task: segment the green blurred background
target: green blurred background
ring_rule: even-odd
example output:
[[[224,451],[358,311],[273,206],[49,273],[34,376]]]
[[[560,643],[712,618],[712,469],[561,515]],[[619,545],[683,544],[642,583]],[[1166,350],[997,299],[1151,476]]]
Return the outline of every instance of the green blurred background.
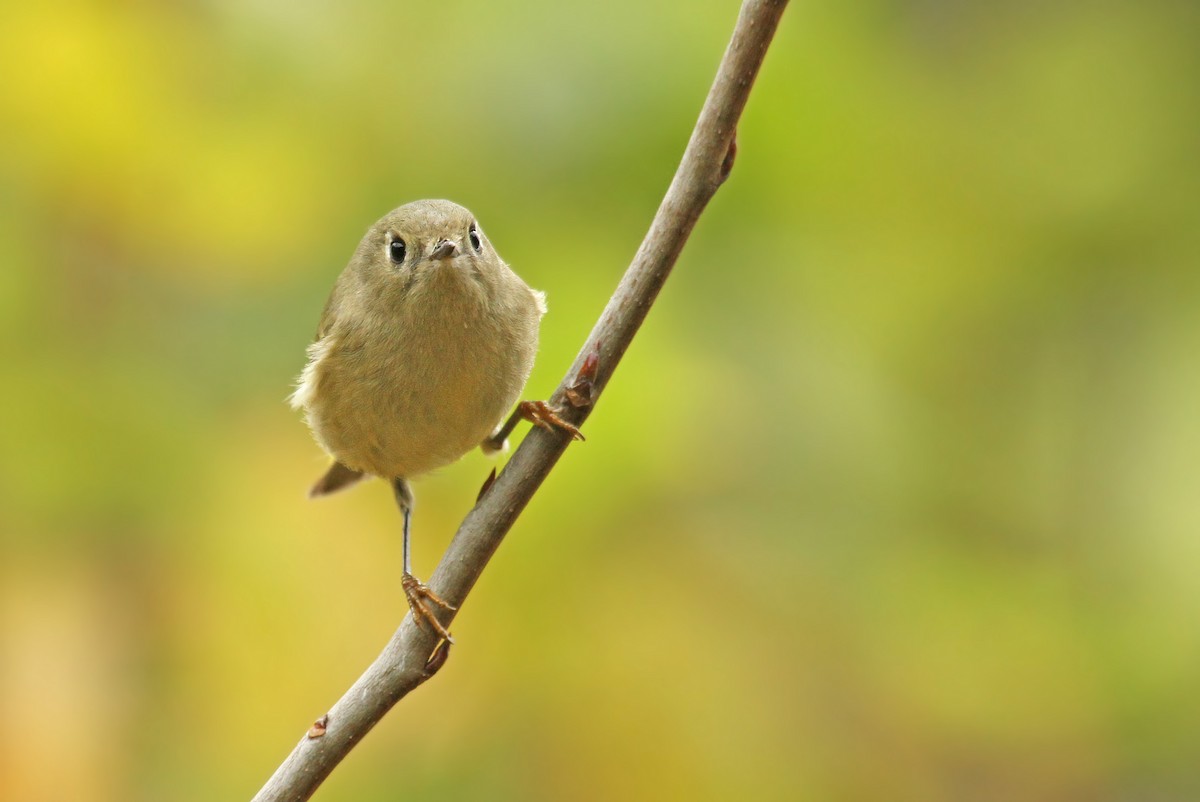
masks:
[[[444,671],[388,717],[318,792],[319,800],[902,799],[1200,799],[1200,158],[1200,8],[1191,3],[875,3],[795,3],[786,16],[742,121],[737,167],[700,222],[660,300],[586,428],[518,523],[454,625],[460,644]],[[545,396],[559,381],[640,241],[676,165],[737,14],[730,2],[285,3],[11,3],[0,15],[0,416],[0,797],[17,801],[246,799],[383,646],[402,615],[398,515],[380,482],[315,504],[303,496],[325,461],[285,401],[331,284],[366,227],[386,210],[416,197],[451,197],[476,211],[503,256],[551,301],[529,397]],[[427,577],[492,464],[478,452],[417,484],[415,568]]]

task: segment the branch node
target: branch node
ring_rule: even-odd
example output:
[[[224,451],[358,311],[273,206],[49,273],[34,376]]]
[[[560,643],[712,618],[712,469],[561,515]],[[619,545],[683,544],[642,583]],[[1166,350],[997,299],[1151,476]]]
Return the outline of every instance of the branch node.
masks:
[[[735,128],[727,149],[719,169],[718,181],[718,185],[723,184],[728,178],[733,168],[737,152],[737,132]]]
[[[476,501],[477,505],[479,502],[487,492],[495,481],[497,476],[497,471],[495,467],[493,467],[489,475],[483,483],[477,495]]]
[[[326,713],[315,721],[307,732],[306,737],[311,740],[324,736],[327,730],[329,715]]]
[[[442,638],[437,644],[424,665],[424,675],[423,680],[431,678],[434,675],[444,666],[448,659],[451,646],[451,642]]]
[[[592,405],[594,398],[594,381],[598,372],[599,360],[599,354],[602,343],[598,342],[591,352],[585,359],[573,384],[565,390],[566,399],[574,408],[584,408]]]

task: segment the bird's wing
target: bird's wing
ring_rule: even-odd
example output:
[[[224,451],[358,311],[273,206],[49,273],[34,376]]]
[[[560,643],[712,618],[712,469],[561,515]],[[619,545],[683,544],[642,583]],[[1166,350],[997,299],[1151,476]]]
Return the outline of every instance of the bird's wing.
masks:
[[[335,310],[338,306],[338,302],[340,295],[340,282],[338,282],[332,291],[327,301],[322,313],[316,334],[315,341],[319,341],[327,335],[336,323],[337,316]]]

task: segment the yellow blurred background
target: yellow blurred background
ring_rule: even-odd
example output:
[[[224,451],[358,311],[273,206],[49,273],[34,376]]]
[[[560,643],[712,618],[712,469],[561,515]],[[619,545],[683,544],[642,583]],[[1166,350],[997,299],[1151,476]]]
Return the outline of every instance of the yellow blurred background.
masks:
[[[514,529],[454,625],[459,644],[443,673],[391,713],[318,792],[318,800],[1200,799],[1200,158],[1200,8],[1191,3],[921,3],[797,3],[788,11],[741,124],[736,170],[706,212],[653,312],[585,429]],[[401,619],[399,518],[381,482],[312,504],[303,495],[325,462],[286,398],[330,286],[366,227],[389,208],[419,197],[449,197],[473,209],[504,257],[551,302],[529,397],[544,397],[559,381],[638,244],[677,163],[736,16],[736,2],[285,3],[194,0],[180,3],[13,3],[0,14],[0,546],[0,797],[10,801],[247,799],[381,648]],[[427,577],[492,464],[478,452],[416,485],[415,568]]]

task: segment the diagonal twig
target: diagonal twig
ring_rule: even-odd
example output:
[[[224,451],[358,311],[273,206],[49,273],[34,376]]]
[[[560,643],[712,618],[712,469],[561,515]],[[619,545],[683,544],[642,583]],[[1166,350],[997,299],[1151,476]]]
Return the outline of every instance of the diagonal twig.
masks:
[[[728,175],[736,152],[735,129],[751,88],[788,0],[745,0],[734,31],[675,176],[634,259],[550,403],[577,427],[585,420],[652,305],[703,209]],[[254,802],[306,800],[353,747],[404,696],[434,674],[446,660],[448,646],[414,624],[410,614],[374,662],[325,716],[318,720],[254,798]],[[502,539],[570,442],[570,436],[534,427],[500,473],[466,517],[428,583],[441,596],[459,609]],[[453,612],[438,616],[447,625]]]

